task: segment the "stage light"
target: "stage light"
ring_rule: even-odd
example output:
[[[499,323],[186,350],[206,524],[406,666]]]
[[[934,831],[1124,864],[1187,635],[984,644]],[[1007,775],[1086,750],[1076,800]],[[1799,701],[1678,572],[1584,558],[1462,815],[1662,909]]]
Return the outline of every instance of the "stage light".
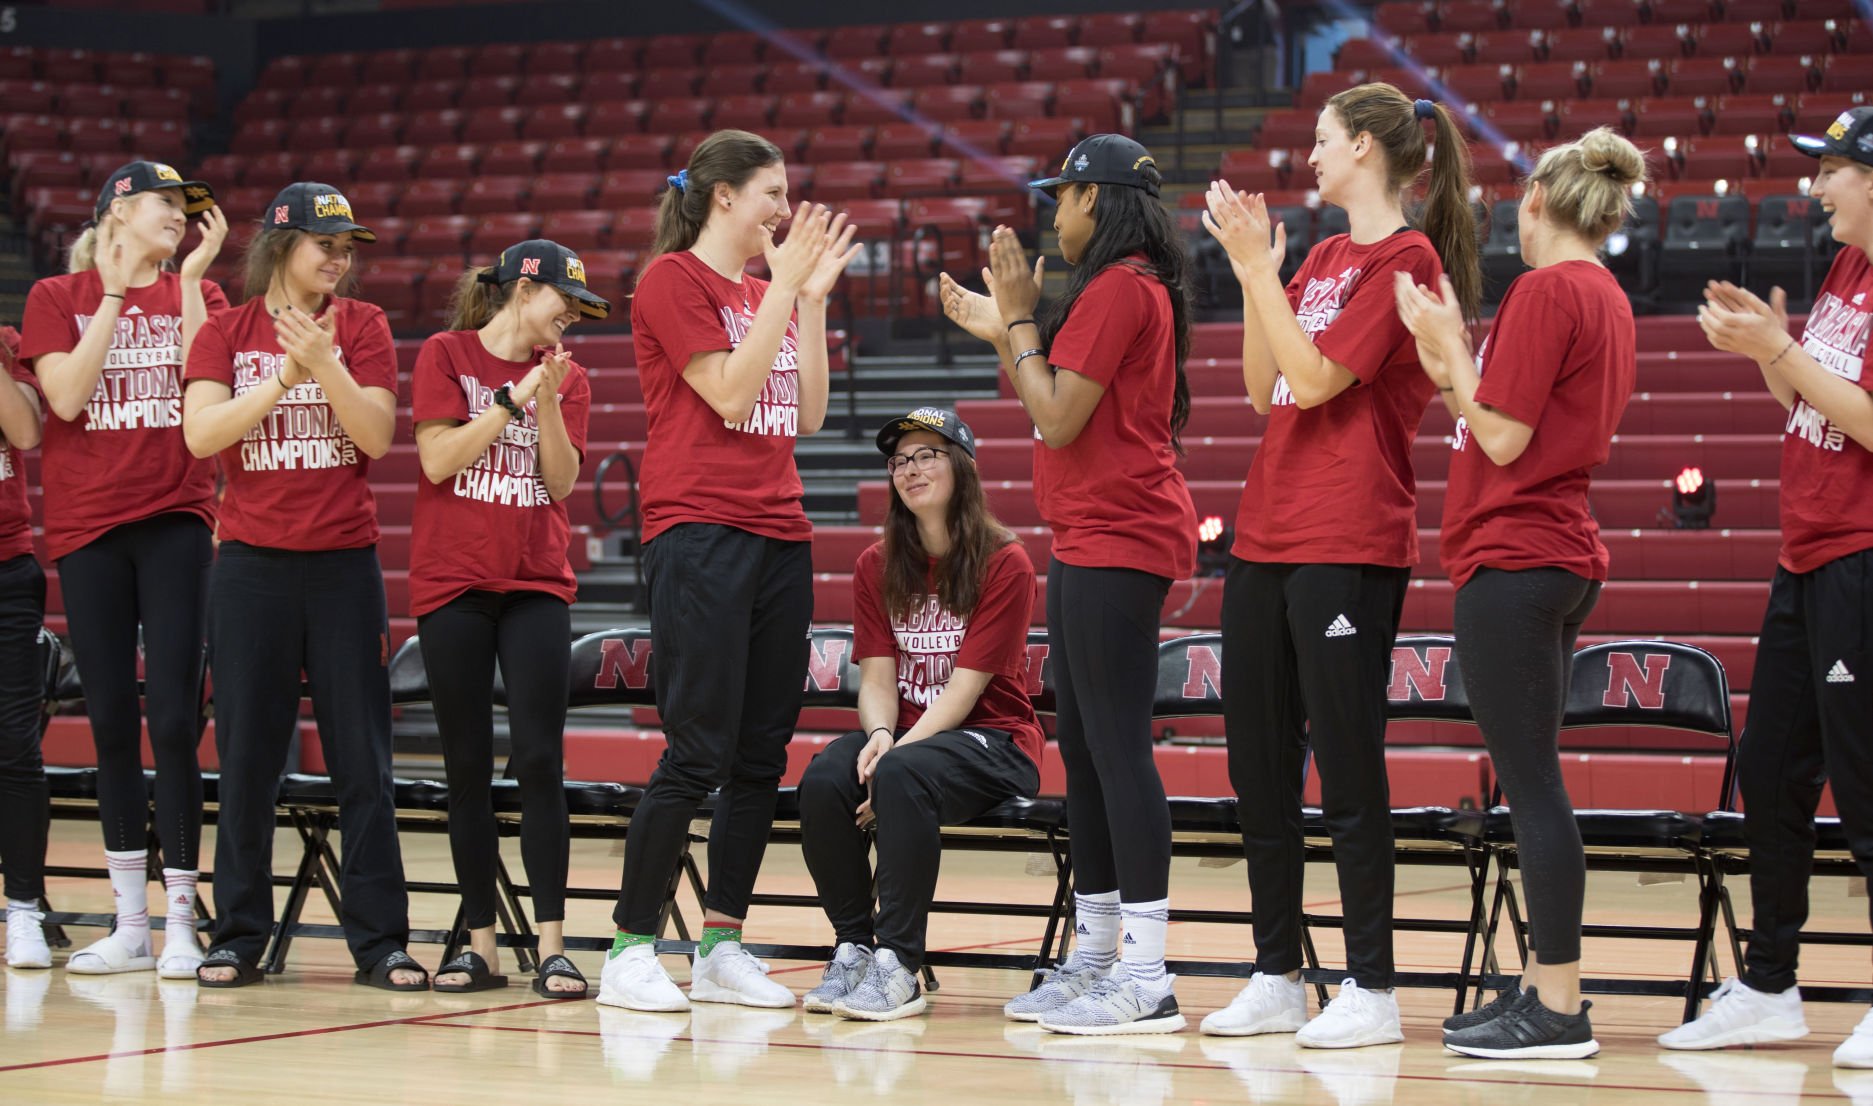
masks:
[[[1198,527],[1199,548],[1198,553],[1198,574],[1202,576],[1222,576],[1227,569],[1233,538],[1233,530],[1220,515],[1208,515],[1201,520]]]
[[[1716,493],[1715,483],[1706,479],[1700,468],[1693,466],[1682,469],[1674,480],[1672,509],[1675,524],[1678,529],[1707,529],[1715,509]]]

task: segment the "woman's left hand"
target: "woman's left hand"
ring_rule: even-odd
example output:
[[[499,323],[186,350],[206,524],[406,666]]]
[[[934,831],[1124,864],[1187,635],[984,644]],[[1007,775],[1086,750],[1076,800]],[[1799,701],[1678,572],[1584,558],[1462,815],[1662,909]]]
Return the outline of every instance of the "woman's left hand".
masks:
[[[201,241],[182,261],[179,272],[182,277],[192,283],[202,280],[225,242],[230,226],[218,205],[202,211],[200,219]]]
[[[274,322],[277,342],[288,357],[315,375],[320,369],[329,368],[337,362],[334,352],[335,313],[329,310],[321,317],[316,319],[290,304],[276,315]]]
[[[990,246],[990,264],[983,274],[988,287],[989,295],[994,301],[1005,327],[1019,320],[1031,319],[1040,297],[1044,260],[1039,257],[1031,267],[1015,232],[1010,228],[998,225],[992,236]]]
[[[541,377],[534,395],[536,399],[556,400],[561,385],[569,372],[570,362],[570,354],[564,349],[563,344],[556,343],[552,352],[543,356],[538,366],[541,373]]]
[[[1440,276],[1440,294],[1413,282],[1409,273],[1399,270],[1395,275],[1395,300],[1400,319],[1416,339],[1421,365],[1441,389],[1449,382],[1441,378],[1434,364],[1441,358],[1465,348],[1464,321],[1453,286],[1447,275]]]
[[[1772,294],[1773,304],[1766,303],[1753,293],[1728,282],[1710,282],[1706,289],[1706,302],[1699,307],[1697,318],[1708,340],[1717,350],[1740,354],[1760,363],[1770,360],[1786,349],[1792,339],[1788,332],[1786,294],[1778,287]]]
[[[801,287],[797,297],[811,303],[824,303],[837,281],[864,245],[853,241],[857,227],[847,222],[848,215],[841,211],[832,220],[826,234],[829,243]]]

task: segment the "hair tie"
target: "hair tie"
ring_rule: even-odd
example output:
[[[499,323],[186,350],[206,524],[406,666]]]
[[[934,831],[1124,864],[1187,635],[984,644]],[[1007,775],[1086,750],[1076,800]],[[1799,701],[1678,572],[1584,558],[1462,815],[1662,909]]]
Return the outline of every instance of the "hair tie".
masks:
[[[495,267],[486,267],[476,273],[476,282],[499,286],[500,280]]]
[[[668,177],[667,182],[671,187],[680,192],[686,192],[689,181],[689,175],[686,168]]]
[[[1414,101],[1414,111],[1416,118],[1422,120],[1436,118],[1436,104],[1433,100],[1420,98]]]

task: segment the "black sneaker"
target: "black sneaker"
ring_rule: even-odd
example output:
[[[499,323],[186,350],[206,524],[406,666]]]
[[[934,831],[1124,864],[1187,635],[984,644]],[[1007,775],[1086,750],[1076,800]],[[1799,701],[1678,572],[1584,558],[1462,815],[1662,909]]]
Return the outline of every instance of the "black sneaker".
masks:
[[[1524,989],[1520,999],[1500,1016],[1482,1024],[1448,1034],[1444,1038],[1444,1048],[1460,1055],[1489,1059],[1583,1059],[1597,1054],[1599,1046],[1593,1035],[1588,1013],[1592,1003],[1583,1002],[1581,1011],[1574,1015],[1563,1015],[1541,1005],[1536,987]]]
[[[1470,1028],[1492,1020],[1506,1012],[1520,1000],[1522,993],[1519,979],[1508,988],[1499,992],[1493,1001],[1475,1010],[1461,1012],[1446,1018],[1442,1024],[1444,1032],[1448,1033]]]

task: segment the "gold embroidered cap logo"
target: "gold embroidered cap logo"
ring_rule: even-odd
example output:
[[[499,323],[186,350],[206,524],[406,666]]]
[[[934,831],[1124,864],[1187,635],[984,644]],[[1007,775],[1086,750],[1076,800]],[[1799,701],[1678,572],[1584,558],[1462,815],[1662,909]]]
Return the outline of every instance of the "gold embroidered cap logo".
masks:
[[[573,256],[565,258],[565,265],[567,278],[583,286],[586,282],[585,270],[581,261]]]
[[[348,220],[353,220],[352,209],[347,200],[342,194],[328,193],[314,196],[314,218],[327,218],[336,216]]]

